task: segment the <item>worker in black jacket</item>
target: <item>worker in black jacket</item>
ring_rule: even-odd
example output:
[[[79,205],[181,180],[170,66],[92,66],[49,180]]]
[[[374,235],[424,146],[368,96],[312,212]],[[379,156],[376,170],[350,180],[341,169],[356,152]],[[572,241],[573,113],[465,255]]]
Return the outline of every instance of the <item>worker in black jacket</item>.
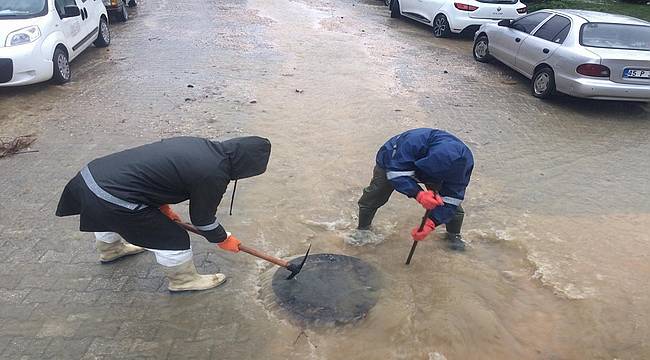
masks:
[[[124,256],[147,250],[154,252],[158,263],[165,267],[170,291],[201,290],[215,287],[226,281],[223,274],[199,275],[194,266],[188,233],[173,221],[181,219],[168,206],[189,200],[190,220],[209,242],[215,243],[222,249],[235,252],[239,251],[239,240],[225,231],[215,215],[217,208],[230,181],[259,175],[265,172],[270,155],[271,143],[265,138],[250,136],[219,142],[193,137],[179,137],[167,139],[109,155],[92,161],[79,172],[65,187],[56,212],[57,216],[80,215],[80,231],[95,232],[101,262],[109,262]]]

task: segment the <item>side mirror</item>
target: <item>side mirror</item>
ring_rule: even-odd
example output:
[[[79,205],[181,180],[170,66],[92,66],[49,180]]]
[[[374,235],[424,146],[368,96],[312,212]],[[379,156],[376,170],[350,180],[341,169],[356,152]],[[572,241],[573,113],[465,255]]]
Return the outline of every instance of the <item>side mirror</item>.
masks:
[[[510,27],[512,22],[508,19],[504,19],[498,22],[498,26],[506,27]]]
[[[61,17],[66,18],[74,17],[82,15],[81,14],[79,7],[73,5],[69,5],[64,7],[64,15]]]

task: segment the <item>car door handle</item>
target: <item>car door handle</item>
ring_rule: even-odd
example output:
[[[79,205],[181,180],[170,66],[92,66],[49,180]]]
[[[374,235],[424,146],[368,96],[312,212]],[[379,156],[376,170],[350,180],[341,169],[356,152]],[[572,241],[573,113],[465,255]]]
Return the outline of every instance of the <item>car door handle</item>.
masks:
[[[521,40],[521,38],[516,38],[515,40],[518,44]]]
[[[543,53],[547,54],[551,51],[547,48],[544,48],[543,51]]]
[[[81,13],[82,22],[84,19],[85,21],[85,13],[84,9],[81,9],[80,13]]]

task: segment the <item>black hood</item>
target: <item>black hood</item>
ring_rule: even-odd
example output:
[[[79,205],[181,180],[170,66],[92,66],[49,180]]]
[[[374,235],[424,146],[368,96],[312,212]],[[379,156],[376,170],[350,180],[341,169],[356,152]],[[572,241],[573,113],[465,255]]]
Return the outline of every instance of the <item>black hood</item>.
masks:
[[[271,150],[271,144],[268,139],[256,136],[243,137],[235,138],[221,142],[224,149],[230,160],[230,180],[237,180],[259,175],[265,172],[268,164]]]

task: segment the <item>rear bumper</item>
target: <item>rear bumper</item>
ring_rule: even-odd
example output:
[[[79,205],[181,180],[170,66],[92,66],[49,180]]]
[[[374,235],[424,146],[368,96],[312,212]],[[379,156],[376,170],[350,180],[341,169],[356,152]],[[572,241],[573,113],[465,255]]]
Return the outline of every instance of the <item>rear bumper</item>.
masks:
[[[0,48],[0,75],[0,87],[16,86],[36,83],[48,80],[52,77],[53,71],[53,67],[52,60],[43,55],[41,48],[41,40],[37,42],[13,47],[4,47]]]
[[[557,89],[562,92],[577,97],[606,100],[638,101],[645,102],[650,102],[650,86],[646,85],[625,84],[613,82],[606,79],[601,79],[581,78],[573,79],[560,77],[556,75],[556,81]]]
[[[467,12],[458,11],[459,15],[454,14],[454,16],[448,17],[450,24],[452,32],[457,33],[465,32],[466,33],[473,33],[477,31],[481,25],[492,23],[495,23],[501,20],[490,19],[474,18],[470,17]]]

